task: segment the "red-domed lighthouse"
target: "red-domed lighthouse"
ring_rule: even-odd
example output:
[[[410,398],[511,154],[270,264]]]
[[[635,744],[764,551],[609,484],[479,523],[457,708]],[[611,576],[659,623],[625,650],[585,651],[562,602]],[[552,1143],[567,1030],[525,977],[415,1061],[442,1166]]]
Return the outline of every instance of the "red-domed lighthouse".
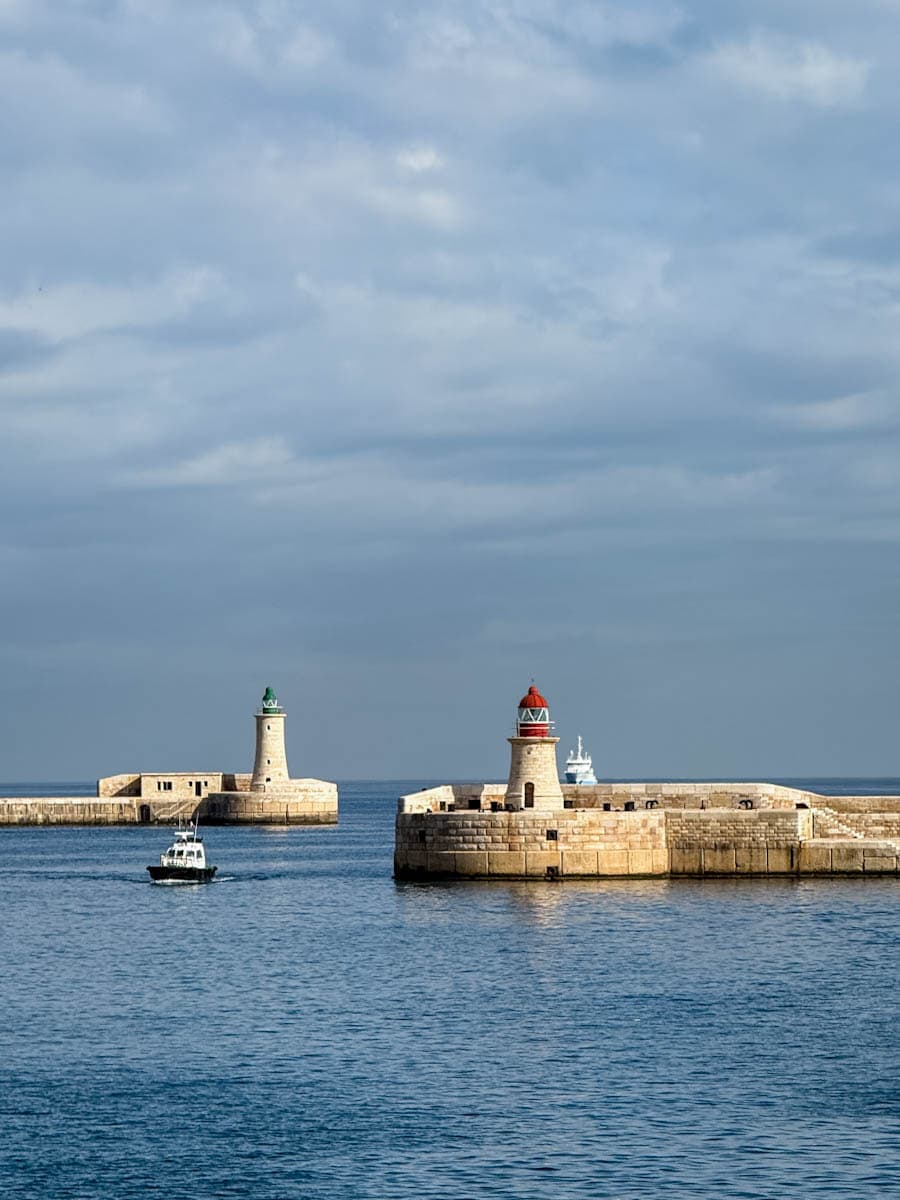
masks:
[[[517,724],[517,732],[519,737],[544,738],[549,736],[551,724],[549,717],[549,708],[546,700],[539,692],[533,683],[529,688],[528,693],[519,701]]]
[[[552,725],[547,701],[533,683],[519,703],[517,717],[517,736],[508,739],[511,747],[511,761],[505,803],[515,808],[563,809],[563,800],[556,760],[556,745],[560,739],[550,736]]]

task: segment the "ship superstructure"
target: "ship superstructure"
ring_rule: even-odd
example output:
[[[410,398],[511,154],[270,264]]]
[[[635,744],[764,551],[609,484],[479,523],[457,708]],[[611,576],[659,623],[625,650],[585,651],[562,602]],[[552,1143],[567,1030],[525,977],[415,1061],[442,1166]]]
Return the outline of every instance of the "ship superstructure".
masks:
[[[597,780],[593,770],[591,756],[584,750],[582,738],[579,734],[577,741],[577,749],[569,752],[565,768],[565,782],[572,784],[596,784]]]

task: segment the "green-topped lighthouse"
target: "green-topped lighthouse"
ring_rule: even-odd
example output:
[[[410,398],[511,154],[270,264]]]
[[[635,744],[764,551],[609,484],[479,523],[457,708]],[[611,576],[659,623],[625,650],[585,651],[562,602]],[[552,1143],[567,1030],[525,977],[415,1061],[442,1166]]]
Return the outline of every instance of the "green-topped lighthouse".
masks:
[[[256,714],[256,751],[251,786],[253,792],[276,790],[290,781],[285,748],[285,711],[280,705],[273,689],[267,685],[259,709]]]

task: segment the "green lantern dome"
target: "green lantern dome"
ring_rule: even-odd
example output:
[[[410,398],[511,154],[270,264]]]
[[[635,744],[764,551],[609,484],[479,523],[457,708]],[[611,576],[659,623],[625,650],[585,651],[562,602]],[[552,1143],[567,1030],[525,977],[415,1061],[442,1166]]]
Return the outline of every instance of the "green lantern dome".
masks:
[[[263,714],[276,714],[282,711],[274,691],[271,686],[267,686],[262,701],[262,710]]]

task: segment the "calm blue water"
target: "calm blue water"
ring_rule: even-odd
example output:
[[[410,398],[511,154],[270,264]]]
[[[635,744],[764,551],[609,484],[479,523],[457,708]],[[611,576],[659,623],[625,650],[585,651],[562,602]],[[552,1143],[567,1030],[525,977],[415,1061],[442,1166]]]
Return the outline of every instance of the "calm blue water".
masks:
[[[241,1197],[250,1200],[415,1200],[695,1197],[864,1197],[900,1194],[900,880],[394,884],[390,877],[395,784],[350,784],[342,788],[342,824],[334,829],[211,828],[206,840],[221,877],[212,887],[152,888],[143,869],[164,846],[165,829],[0,829],[0,1195],[33,1198]],[[894,781],[832,781],[831,791],[900,791]]]

